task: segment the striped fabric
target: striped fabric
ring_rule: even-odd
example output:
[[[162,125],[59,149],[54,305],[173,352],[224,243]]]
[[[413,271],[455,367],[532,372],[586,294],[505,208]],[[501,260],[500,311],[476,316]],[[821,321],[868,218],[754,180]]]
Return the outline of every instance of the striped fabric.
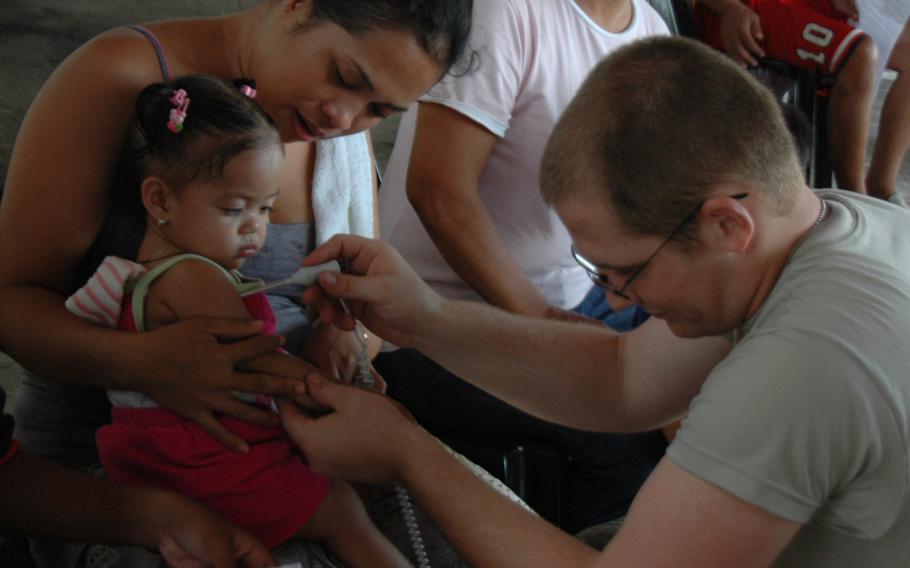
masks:
[[[124,294],[126,282],[135,278],[147,271],[142,265],[116,256],[107,256],[93,275],[84,285],[66,300],[65,305],[70,312],[87,320],[109,327],[118,327],[121,311],[121,304]]]

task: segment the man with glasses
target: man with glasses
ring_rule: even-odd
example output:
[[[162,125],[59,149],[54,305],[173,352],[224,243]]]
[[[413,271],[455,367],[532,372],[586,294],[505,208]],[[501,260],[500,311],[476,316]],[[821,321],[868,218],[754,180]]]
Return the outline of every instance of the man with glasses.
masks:
[[[342,236],[313,253],[307,264],[340,256],[350,260],[354,274],[326,275],[304,297],[321,301],[323,315],[350,329],[352,321],[326,301],[325,293],[348,299],[355,313],[374,333],[417,349],[481,387],[540,417],[590,430],[631,431],[654,427],[685,415],[681,430],[636,498],[619,533],[600,554],[505,501],[476,480],[427,435],[374,394],[311,377],[307,386],[315,401],[335,411],[322,418],[305,418],[288,404],[281,410],[284,423],[318,471],[341,478],[402,483],[474,566],[754,566],[899,567],[910,559],[910,355],[910,241],[898,230],[910,224],[910,212],[886,202],[850,192],[827,190],[815,194],[804,184],[790,135],[773,96],[737,65],[706,46],[679,37],[643,40],[618,51],[596,67],[560,120],[548,144],[542,169],[542,191],[571,232],[575,257],[618,306],[642,304],[653,317],[637,330],[620,336],[592,326],[524,319],[477,305],[444,300],[429,290],[392,250],[374,242]]]

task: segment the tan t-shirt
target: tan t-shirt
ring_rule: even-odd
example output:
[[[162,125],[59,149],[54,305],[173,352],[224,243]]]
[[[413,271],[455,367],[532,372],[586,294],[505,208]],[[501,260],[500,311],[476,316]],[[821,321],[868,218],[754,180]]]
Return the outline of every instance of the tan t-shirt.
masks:
[[[871,198],[841,191],[821,192],[831,209],[828,218],[809,233],[797,247],[762,309],[745,325],[733,351],[708,377],[667,454],[682,468],[771,513],[806,525],[777,561],[778,566],[881,567],[910,566],[910,502],[907,498],[910,394],[910,237],[910,212]]]

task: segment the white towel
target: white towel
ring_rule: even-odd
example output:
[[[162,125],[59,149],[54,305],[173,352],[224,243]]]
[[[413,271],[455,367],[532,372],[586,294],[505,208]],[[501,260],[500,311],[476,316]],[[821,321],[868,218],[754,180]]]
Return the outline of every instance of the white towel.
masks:
[[[360,133],[347,136],[317,141],[312,192],[312,201],[316,231],[316,242],[318,246],[337,234],[353,234],[370,237],[374,236],[373,162],[366,133]]]

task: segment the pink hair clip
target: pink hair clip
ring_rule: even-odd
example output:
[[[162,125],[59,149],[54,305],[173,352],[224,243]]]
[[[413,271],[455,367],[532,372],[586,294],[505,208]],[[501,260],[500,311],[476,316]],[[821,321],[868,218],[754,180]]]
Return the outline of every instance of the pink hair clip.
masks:
[[[184,89],[177,89],[168,101],[176,107],[170,111],[167,126],[170,131],[174,133],[181,133],[187,113],[187,111],[190,100]]]
[[[249,85],[243,84],[239,89],[241,93],[251,99],[255,99],[257,94],[256,89]]]

